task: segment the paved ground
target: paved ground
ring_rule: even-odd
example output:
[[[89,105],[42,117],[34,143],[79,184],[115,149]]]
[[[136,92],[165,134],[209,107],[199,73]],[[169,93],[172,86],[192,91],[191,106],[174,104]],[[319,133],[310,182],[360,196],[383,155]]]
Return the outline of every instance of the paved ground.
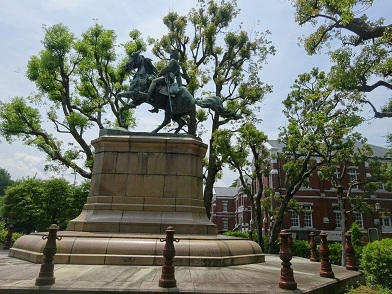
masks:
[[[281,261],[277,255],[266,255],[266,262],[264,263],[225,267],[175,267],[175,277],[177,281],[177,287],[167,289],[158,287],[158,282],[161,276],[161,266],[122,266],[92,265],[74,265],[56,264],[54,274],[57,282],[51,286],[35,286],[35,281],[40,269],[40,265],[8,257],[8,251],[0,250],[0,293],[35,293],[78,293],[85,294],[102,292],[107,293],[141,293],[146,292],[155,293],[170,292],[193,293],[336,293],[343,293],[346,284],[361,280],[364,276],[359,272],[349,271],[342,267],[332,266],[336,279],[323,278],[319,277],[320,263],[311,262],[306,259],[294,257],[292,261],[292,267],[294,271],[294,278],[298,285],[298,289],[294,291],[281,290],[278,285],[280,278]]]

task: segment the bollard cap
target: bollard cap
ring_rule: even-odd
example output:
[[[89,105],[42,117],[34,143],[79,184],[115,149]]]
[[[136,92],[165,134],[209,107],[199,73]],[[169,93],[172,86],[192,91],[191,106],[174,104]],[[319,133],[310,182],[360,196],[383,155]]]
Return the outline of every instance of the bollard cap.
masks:
[[[58,224],[53,224],[47,229],[52,230],[59,230],[59,226],[56,225]]]

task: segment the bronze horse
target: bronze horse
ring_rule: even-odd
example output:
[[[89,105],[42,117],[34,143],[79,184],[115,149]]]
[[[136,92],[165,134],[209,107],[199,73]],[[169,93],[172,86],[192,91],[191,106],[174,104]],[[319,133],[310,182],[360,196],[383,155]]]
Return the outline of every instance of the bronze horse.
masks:
[[[185,87],[180,86],[178,94],[172,95],[169,100],[168,90],[167,86],[158,86],[151,99],[147,102],[145,93],[148,89],[150,83],[155,76],[156,71],[150,59],[136,52],[130,56],[130,60],[126,64],[124,68],[127,71],[137,69],[133,79],[130,85],[130,91],[120,93],[116,96],[124,106],[120,110],[120,126],[127,128],[123,118],[123,111],[131,108],[135,108],[143,103],[147,103],[151,105],[155,108],[161,109],[165,111],[165,116],[163,122],[151,133],[156,133],[171,122],[170,120],[177,122],[178,126],[175,131],[176,134],[187,124],[182,117],[189,115],[188,133],[192,135],[196,135],[196,121],[195,114],[197,105],[203,108],[209,108],[218,112],[221,116],[236,119],[241,117],[234,112],[225,110],[219,97],[214,96],[203,100],[195,100]],[[129,98],[133,101],[127,103],[122,99],[124,97]]]

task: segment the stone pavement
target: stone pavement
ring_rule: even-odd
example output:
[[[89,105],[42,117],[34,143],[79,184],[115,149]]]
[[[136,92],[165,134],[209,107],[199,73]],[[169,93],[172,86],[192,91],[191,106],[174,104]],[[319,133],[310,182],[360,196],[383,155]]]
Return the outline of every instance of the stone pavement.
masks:
[[[162,289],[157,285],[161,275],[161,266],[127,266],[56,264],[54,273],[56,280],[55,284],[51,286],[35,286],[35,281],[40,269],[40,264],[36,264],[9,257],[7,250],[0,250],[0,294],[15,293],[21,294],[30,293],[72,293],[76,294],[103,293],[161,293],[170,292],[193,293],[323,293],[343,293],[346,285],[353,284],[357,281],[364,281],[362,272],[349,271],[342,267],[333,265],[332,268],[335,274],[335,279],[323,278],[319,277],[320,262],[311,262],[307,259],[295,257],[291,260],[295,280],[298,285],[298,289],[293,291],[281,290],[278,285],[280,278],[281,261],[277,255],[266,255],[266,263],[222,267],[175,267],[175,277],[177,281],[177,288]]]

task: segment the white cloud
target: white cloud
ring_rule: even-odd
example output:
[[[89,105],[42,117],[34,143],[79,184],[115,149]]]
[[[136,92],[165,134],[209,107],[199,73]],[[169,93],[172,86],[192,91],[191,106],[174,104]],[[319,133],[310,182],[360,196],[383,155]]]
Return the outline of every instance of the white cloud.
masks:
[[[11,175],[12,179],[16,180],[17,179],[29,177],[36,177],[41,179],[45,179],[50,176],[43,171],[43,167],[46,159],[42,156],[36,156],[18,151],[15,152],[11,152],[3,153],[5,152],[0,153],[0,166],[8,171]]]

